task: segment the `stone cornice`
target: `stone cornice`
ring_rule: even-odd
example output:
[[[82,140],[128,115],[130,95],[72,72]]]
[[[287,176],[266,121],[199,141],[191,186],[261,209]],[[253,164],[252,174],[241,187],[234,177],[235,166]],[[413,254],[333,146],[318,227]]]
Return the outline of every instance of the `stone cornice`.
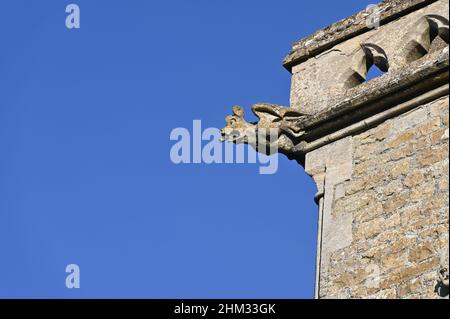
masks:
[[[296,123],[297,127],[304,132],[302,139],[292,150],[291,157],[301,162],[306,154],[318,148],[343,138],[369,129],[388,119],[406,112],[418,106],[449,95],[449,52],[448,47],[442,51],[432,54],[426,58],[412,63],[409,68],[405,68],[396,72],[388,73],[380,77],[348,91],[335,100],[335,104],[330,105],[323,111],[317,114],[309,116]]]
[[[368,15],[367,11],[362,11],[352,16],[346,18],[299,41],[294,44],[291,53],[284,59],[283,64],[285,68],[291,71],[292,67],[309,59],[325,51],[330,49],[336,45],[371,30],[367,25],[366,20]],[[380,26],[390,22],[437,1],[438,0],[386,0],[376,6],[380,14]]]

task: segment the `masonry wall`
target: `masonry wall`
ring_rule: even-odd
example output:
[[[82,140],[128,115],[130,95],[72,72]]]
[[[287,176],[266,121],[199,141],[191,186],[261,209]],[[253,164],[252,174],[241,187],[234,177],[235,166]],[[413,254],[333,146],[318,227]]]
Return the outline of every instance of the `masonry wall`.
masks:
[[[322,241],[320,255],[319,298],[440,298],[435,291],[439,266],[448,253],[449,219],[449,138],[449,101],[447,97],[422,106],[358,135],[325,146],[307,155],[307,170],[324,184],[324,196],[321,206],[323,216]]]

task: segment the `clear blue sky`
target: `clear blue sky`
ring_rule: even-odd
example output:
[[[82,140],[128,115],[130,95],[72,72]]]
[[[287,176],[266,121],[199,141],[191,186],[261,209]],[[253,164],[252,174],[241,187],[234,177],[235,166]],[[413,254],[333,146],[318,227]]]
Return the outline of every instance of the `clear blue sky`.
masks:
[[[256,165],[174,165],[170,160],[170,131],[177,127],[191,128],[193,119],[202,119],[203,125],[221,128],[232,105],[239,104],[248,109],[255,102],[289,103],[290,75],[280,64],[293,42],[331,23],[365,8],[371,1],[228,0],[224,1],[198,0],[155,1],[133,0],[76,0],[81,9],[81,30],[65,29],[65,8],[71,1],[2,0],[0,7],[0,297],[119,298],[313,298],[317,218],[317,208],[313,200],[315,186],[299,165],[281,156],[278,173],[270,176],[259,175]],[[81,268],[81,290],[65,289],[65,265],[76,262]]]

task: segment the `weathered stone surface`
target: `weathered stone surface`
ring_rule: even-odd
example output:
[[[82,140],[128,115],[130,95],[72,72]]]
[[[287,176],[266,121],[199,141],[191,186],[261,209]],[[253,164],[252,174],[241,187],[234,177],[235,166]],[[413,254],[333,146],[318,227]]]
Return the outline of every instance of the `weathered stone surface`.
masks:
[[[344,248],[333,252],[333,261],[329,261],[326,271],[322,269],[320,296],[327,298],[342,296],[354,298],[436,298],[440,296],[434,291],[438,281],[442,248],[448,247],[448,205],[449,201],[448,186],[448,140],[433,139],[433,132],[442,132],[446,127],[444,123],[447,115],[449,102],[448,98],[423,105],[415,111],[390,120],[377,127],[353,137],[354,165],[351,178],[341,185],[345,190],[345,196],[335,199],[332,215],[351,213],[353,217],[352,242]],[[345,263],[349,269],[359,269],[372,265],[379,270],[379,287],[374,291],[367,288],[362,272],[348,273],[338,263]],[[376,161],[386,154],[392,154],[385,159]]]
[[[441,95],[425,99],[371,127],[366,127],[349,135],[351,146],[344,147],[344,140],[333,141],[330,136],[328,144],[306,153],[305,170],[313,176],[324,199],[321,243],[318,291],[319,298],[440,298],[435,285],[448,279],[448,268],[442,266],[442,249],[448,246],[449,194],[448,185],[448,100],[448,88]],[[448,48],[441,47],[416,61],[406,65],[401,41],[415,38],[411,31],[424,15],[435,13],[447,17],[448,1],[442,0],[418,10],[375,31],[349,39],[315,58],[293,67],[291,107],[309,114],[298,127],[305,129],[305,139],[312,142],[323,134],[346,129],[352,125],[351,118],[364,118],[366,110],[377,114],[384,111],[383,106],[390,108],[414,99],[419,94],[443,83],[441,79],[448,79]],[[359,44],[369,41],[383,47],[389,59],[390,71],[382,77],[352,88],[344,88],[333,72],[343,74],[354,56],[358,56]],[[309,46],[320,45],[320,42],[306,40],[297,47],[299,53]],[[431,84],[428,88],[416,83]],[[346,168],[339,177],[339,168]],[[433,85],[429,78],[438,79]],[[323,40],[333,42],[325,36]]]
[[[448,296],[449,193],[449,98],[448,0],[387,0],[378,5],[382,12],[380,29],[368,30],[365,24],[364,12],[346,19],[295,44],[292,52],[285,62],[287,67],[292,68],[291,104],[289,108],[268,104],[257,104],[252,108],[260,120],[257,124],[245,122],[242,108],[234,108],[223,135],[237,142],[245,142],[258,148],[258,141],[245,141],[241,134],[236,138],[230,133],[241,132],[248,128],[259,130],[266,128],[276,128],[278,151],[301,163],[317,185],[316,201],[319,207],[319,228],[316,291],[318,298],[438,298]],[[387,72],[383,76],[364,83],[369,68],[374,65]]]
[[[324,29],[319,31],[308,37],[297,42],[293,46],[293,50],[283,62],[286,68],[291,69],[293,65],[300,63],[305,60],[321,53],[333,46],[350,38],[371,30],[366,24],[368,13],[366,10],[340,21]],[[437,0],[385,0],[377,6],[377,11],[381,13],[380,19],[380,23],[384,24],[394,19],[396,19],[419,7],[425,6]]]
[[[348,103],[357,104],[358,100],[370,99],[374,95],[380,96],[391,89],[399,93],[401,87],[405,88],[427,76],[426,73],[436,71],[443,65],[437,64],[432,67],[434,60],[448,61],[448,51],[442,52],[441,48],[432,53],[431,45],[422,43],[421,36],[431,27],[427,20],[428,16],[441,16],[448,21],[448,0],[427,1],[428,5],[405,16],[383,25],[378,30],[371,30],[340,43],[334,41],[324,40],[332,46],[320,54],[315,54],[313,58],[307,59],[298,64],[299,60],[292,68],[291,107],[299,110],[307,114],[314,114],[318,119],[329,118],[332,110],[336,111]],[[383,69],[383,64],[388,65],[388,71],[383,76],[365,83],[368,71],[373,64]],[[310,46],[317,46],[323,49],[323,43],[306,39],[297,46],[293,55],[303,52],[311,52],[312,48],[304,48]],[[421,43],[428,54],[413,59],[409,57],[416,43]],[[382,4],[391,5],[393,9],[398,7],[399,2],[412,4],[410,1],[389,1]],[[386,57],[384,62],[370,60],[374,54]],[[369,45],[378,48],[376,53],[371,53],[364,46]],[[357,22],[365,26],[364,19]],[[432,82],[421,83],[426,86]],[[430,39],[438,41],[439,37]],[[317,35],[312,37],[317,40]],[[323,34],[329,34],[326,30]],[[303,57],[309,57],[308,53]],[[326,110],[330,114],[325,115]]]

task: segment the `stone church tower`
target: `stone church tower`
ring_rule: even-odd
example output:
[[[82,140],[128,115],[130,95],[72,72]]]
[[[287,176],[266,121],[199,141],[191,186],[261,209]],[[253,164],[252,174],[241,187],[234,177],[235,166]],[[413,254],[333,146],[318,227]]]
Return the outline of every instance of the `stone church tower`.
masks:
[[[449,186],[449,0],[387,0],[377,5],[334,24],[294,44],[291,52],[284,61],[284,65],[292,74],[292,83],[290,108],[269,104],[256,104],[252,109],[260,120],[257,124],[245,122],[242,108],[235,107],[222,134],[226,140],[251,144],[260,151],[271,153],[261,147],[264,137],[241,139],[250,130],[276,129],[276,150],[299,162],[316,183],[319,227],[317,261],[316,298],[440,298],[448,296]],[[371,67],[378,67],[384,74],[374,79],[366,78]]]

